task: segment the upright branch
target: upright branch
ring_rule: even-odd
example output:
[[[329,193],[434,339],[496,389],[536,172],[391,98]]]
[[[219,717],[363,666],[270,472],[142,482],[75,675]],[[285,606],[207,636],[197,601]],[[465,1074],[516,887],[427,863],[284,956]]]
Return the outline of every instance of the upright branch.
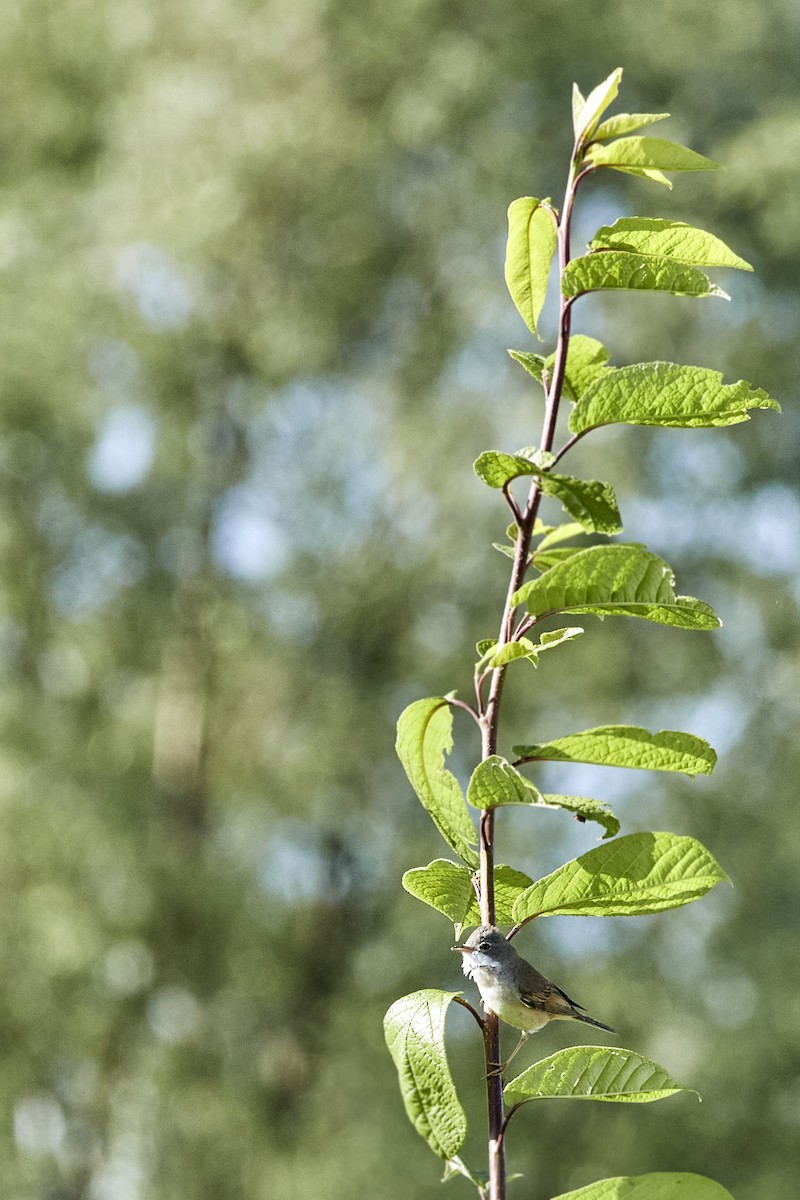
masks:
[[[505,674],[516,660],[532,663],[585,632],[572,624],[542,632],[535,643],[527,635],[546,618],[557,614],[634,617],[674,629],[712,631],[720,624],[714,609],[694,597],[676,594],[672,570],[664,560],[637,544],[597,542],[587,546],[570,544],[582,533],[602,539],[623,532],[614,490],[606,482],[574,478],[553,470],[580,438],[609,423],[669,428],[720,427],[747,420],[750,409],[777,409],[775,401],[742,381],[726,385],[714,370],[663,362],[612,367],[607,350],[593,338],[571,334],[572,307],[581,296],[593,291],[661,291],[683,296],[726,296],[699,267],[751,268],[716,236],[677,221],[627,217],[597,231],[586,255],[571,257],[570,232],[577,189],[588,176],[606,168],[658,183],[668,183],[664,171],[712,170],[717,164],[673,142],[631,134],[668,114],[622,114],[601,120],[619,90],[620,69],[583,98],[576,87],[573,102],[574,141],[561,214],[547,201],[524,196],[510,205],[505,278],[518,312],[536,337],[554,254],[558,258],[559,302],[557,336],[551,356],[512,350],[511,355],[544,389],[544,408],[539,445],[508,453],[487,450],[473,464],[481,481],[501,492],[514,519],[511,544],[497,546],[513,561],[497,637],[478,643],[474,707],[450,694],[412,702],[398,721],[397,752],[415,792],[458,861],[438,859],[404,874],[406,891],[452,920],[457,939],[466,925],[512,926],[501,947],[529,922],[544,914],[630,916],[651,914],[692,902],[728,877],[707,849],[693,838],[658,832],[617,836],[621,825],[607,804],[584,796],[544,795],[518,768],[553,761],[707,775],[717,759],[707,742],[689,733],[610,724],[514,748],[511,762],[497,753]],[[484,1018],[456,993],[427,988],[396,1000],[385,1017],[386,1040],[397,1067],[408,1116],[451,1173],[464,1174],[485,1200],[506,1200],[505,1141],[510,1120],[528,1101],[548,1095],[645,1103],[684,1089],[662,1068],[634,1051],[594,1046],[572,1046],[505,1083],[495,1002],[524,1037],[540,1027],[535,992],[497,996],[497,980],[484,984],[469,966],[484,998]],[[495,862],[495,811],[506,804],[553,808],[603,828],[601,844],[539,881]],[[488,1118],[488,1173],[474,1172],[460,1156],[467,1128],[445,1055],[444,1021],[453,999],[473,1013],[483,1037]],[[467,710],[481,730],[481,755],[465,794],[444,761],[452,748],[453,709]],[[651,1200],[666,1179],[687,1200],[730,1200],[725,1191],[698,1176],[674,1175],[621,1180],[632,1200]],[[538,519],[543,495],[558,500],[571,520],[548,527]],[[564,442],[554,450],[561,400],[566,394],[573,405]],[[531,480],[524,506],[511,492],[515,479]],[[484,934],[460,948],[472,960]],[[553,987],[528,963],[531,978]],[[571,1007],[572,1018],[599,1025]],[[599,1183],[596,1200],[612,1191]],[[479,813],[477,829],[467,805]]]

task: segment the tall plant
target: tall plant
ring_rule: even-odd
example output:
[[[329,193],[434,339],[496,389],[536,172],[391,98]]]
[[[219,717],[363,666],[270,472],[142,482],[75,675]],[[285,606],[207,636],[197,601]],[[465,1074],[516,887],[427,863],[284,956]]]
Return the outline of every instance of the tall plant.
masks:
[[[545,402],[540,442],[512,454],[487,450],[473,464],[480,480],[501,493],[513,516],[507,542],[496,547],[513,561],[498,634],[477,644],[474,704],[450,694],[418,700],[403,711],[398,724],[397,752],[415,792],[455,857],[410,870],[403,876],[404,889],[454,922],[456,938],[471,924],[510,926],[510,939],[529,921],[545,915],[637,916],[662,912],[697,900],[727,876],[709,851],[694,838],[662,832],[618,835],[620,824],[606,803],[581,796],[543,794],[519,767],[549,761],[678,772],[691,776],[711,773],[717,757],[707,742],[689,733],[610,724],[570,733],[549,742],[514,746],[509,757],[497,753],[505,673],[521,660],[532,663],[585,632],[575,625],[540,631],[550,616],[629,616],[688,631],[712,631],[721,624],[714,610],[697,598],[677,594],[672,570],[664,560],[641,546],[606,540],[575,545],[583,533],[607,539],[623,532],[617,502],[609,483],[566,476],[557,466],[574,445],[598,427],[619,423],[667,428],[718,428],[747,420],[751,409],[779,409],[776,401],[742,381],[726,385],[714,369],[659,361],[612,367],[607,350],[594,338],[570,333],[572,310],[579,298],[594,291],[654,291],[694,297],[728,297],[705,273],[706,267],[752,268],[717,237],[680,221],[627,217],[599,229],[584,255],[571,257],[570,228],[578,189],[600,170],[614,170],[670,186],[666,173],[715,169],[715,163],[683,146],[639,132],[669,114],[604,114],[617,95],[622,70],[616,70],[584,99],[576,85],[573,95],[574,143],[561,211],[547,201],[524,196],[510,204],[505,277],[512,298],[530,331],[536,336],[553,259],[557,252],[560,297],[557,340],[551,355],[510,350],[511,357],[542,386]],[[428,988],[397,999],[385,1017],[385,1030],[409,1119],[445,1164],[445,1179],[458,1172],[472,1181],[483,1199],[503,1200],[506,1190],[505,1142],[510,1121],[522,1106],[538,1098],[557,1097],[647,1103],[686,1090],[665,1069],[632,1050],[584,1045],[556,1052],[506,1082],[502,1071],[498,1017],[487,1009],[483,1016],[457,993]],[[494,861],[496,809],[508,804],[553,808],[603,827],[603,843],[540,880]],[[445,1057],[445,1017],[453,1000],[471,1010],[484,1041],[488,1116],[488,1170],[472,1169],[461,1156],[467,1124]],[[604,1180],[568,1194],[570,1200],[724,1200],[726,1189],[701,1175],[650,1174]],[[452,708],[466,710],[481,731],[482,754],[464,794],[444,760],[452,748]],[[558,499],[570,520],[553,528],[537,517],[543,495]],[[572,405],[564,440],[555,448],[559,411],[564,398]],[[517,499],[511,485],[525,476],[530,482],[526,500]]]

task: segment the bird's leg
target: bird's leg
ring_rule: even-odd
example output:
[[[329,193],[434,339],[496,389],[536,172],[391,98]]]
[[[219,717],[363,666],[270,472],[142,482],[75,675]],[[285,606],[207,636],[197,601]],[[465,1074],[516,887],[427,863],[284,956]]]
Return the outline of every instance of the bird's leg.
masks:
[[[485,1078],[496,1075],[502,1075],[506,1070],[516,1055],[528,1038],[529,1034],[523,1030],[516,1046],[506,1061],[493,1071],[489,1072]]]

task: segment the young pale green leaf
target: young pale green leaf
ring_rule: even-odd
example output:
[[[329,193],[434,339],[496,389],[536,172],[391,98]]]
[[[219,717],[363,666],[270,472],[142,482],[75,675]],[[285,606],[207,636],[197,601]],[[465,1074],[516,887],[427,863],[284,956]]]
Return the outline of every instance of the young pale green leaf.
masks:
[[[622,836],[598,847],[564,865],[523,892],[514,904],[513,917],[516,922],[543,915],[608,916],[647,915],[679,907],[698,899],[728,877],[709,852],[693,838],[667,833],[639,833]]]
[[[489,669],[496,669],[517,660],[526,659],[531,661],[535,667],[537,663],[537,649],[529,639],[522,637],[516,641],[504,644],[491,658],[487,665]]]
[[[446,916],[454,923],[457,938],[475,898],[472,882],[472,871],[466,866],[444,859],[436,859],[425,867],[413,868],[402,876],[402,886],[409,894]]]
[[[553,1200],[733,1200],[731,1194],[721,1185],[705,1177],[689,1173],[652,1173],[647,1175],[608,1178],[558,1196]]]
[[[744,381],[724,385],[721,373],[707,368],[663,362],[632,364],[610,372],[590,386],[570,415],[569,428],[572,433],[583,433],[600,426],[617,423],[679,428],[719,427],[732,425],[749,419],[748,412],[753,409],[771,409],[780,412],[780,406],[761,389],[753,389]]]
[[[539,382],[543,384],[543,374],[545,367],[545,360],[543,356],[534,353],[518,351],[509,349],[508,353],[512,359],[519,363],[525,370]]]
[[[505,1086],[504,1097],[508,1106],[537,1099],[564,1098],[619,1102],[647,1103],[667,1097],[682,1091],[694,1092],[674,1081],[663,1067],[633,1051],[617,1048],[589,1046],[575,1046],[560,1051],[530,1067]]]
[[[550,742],[538,745],[513,746],[513,752],[517,757],[532,760],[586,763],[605,766],[673,772],[685,774],[692,777],[711,774],[717,761],[716,753],[706,741],[689,733],[668,730],[652,733],[644,728],[620,725],[607,725],[568,735]]]
[[[501,805],[536,804],[542,803],[542,796],[537,788],[501,756],[493,755],[478,764],[473,773],[467,789],[467,801],[475,808],[481,810],[490,809]]]
[[[545,550],[560,543],[571,539],[584,533],[583,527],[575,522],[563,524],[555,527],[546,527],[546,532],[537,548],[537,553]]]
[[[593,136],[602,115],[611,104],[617,96],[623,72],[622,68],[617,68],[600,84],[591,91],[580,108],[579,115],[575,117],[575,105],[573,101],[573,112],[576,138],[586,142]]]
[[[481,923],[480,911],[472,882],[473,872],[465,866],[443,859],[438,859],[424,867],[411,869],[402,876],[402,885],[408,893],[443,914],[453,922],[456,938],[460,937],[463,928]],[[517,897],[533,884],[527,875],[508,866],[501,864],[495,867],[495,895],[496,919],[498,924],[513,924],[512,909]]]
[[[545,299],[551,263],[557,242],[557,233],[552,214],[537,198],[523,197],[512,202],[508,210],[509,231],[505,264],[505,280],[514,303],[530,330],[538,337],[537,322]]]
[[[486,451],[480,455],[473,465],[475,472],[482,481],[492,488],[501,489],[515,478],[527,475],[537,475],[547,468],[555,456],[546,451],[542,451],[535,447],[527,447],[513,455],[497,451]]]
[[[646,179],[664,186],[669,190],[672,190],[672,183],[662,172],[653,169],[629,167],[618,166],[613,168],[620,173],[624,173],[634,177]]]
[[[587,162],[600,167],[621,167],[672,172],[718,170],[720,165],[684,146],[663,139],[647,137],[624,137],[616,141],[605,143],[596,143],[589,148],[586,157]]]
[[[660,624],[691,630],[709,630],[719,627],[720,620],[709,606],[692,597],[675,595],[674,578],[670,567],[663,559],[636,546],[613,544],[590,547],[577,552],[548,570],[538,578],[523,585],[512,598],[513,606],[525,603],[532,616],[541,617],[557,612],[588,613],[599,616],[623,615],[636,617]]]
[[[605,831],[602,836],[602,840],[616,836],[620,828],[620,823],[608,805],[603,802],[586,797],[557,794],[544,794],[543,801],[546,807],[561,809],[573,813],[580,822],[591,821],[601,825]]]
[[[435,1153],[446,1161],[453,1158],[464,1143],[467,1131],[466,1117],[458,1098],[447,1060],[444,1038],[445,1019],[448,1006],[458,993],[445,992],[438,989],[425,989],[400,998],[390,1007],[384,1019],[385,1040],[397,1068],[402,1097],[409,1120]]]
[[[705,231],[682,222],[665,219],[633,217],[619,219],[611,226],[602,226],[589,246],[593,250],[610,249],[669,258],[695,266],[736,268],[752,272],[752,266],[736,254],[720,239]]]
[[[612,535],[622,531],[622,523],[613,489],[609,483],[593,480],[582,480],[561,474],[547,473],[539,476],[539,485],[544,494],[558,499],[567,513],[578,523],[585,532]]]
[[[557,546],[537,549],[532,556],[532,562],[536,569],[543,572],[573,557],[586,547],[581,546],[565,547]]]
[[[543,632],[539,642],[532,647],[535,653],[540,653],[545,650],[552,649],[566,642],[573,640],[581,635],[586,631],[581,627],[563,627],[558,629]]]
[[[598,340],[584,335],[577,334],[570,336],[563,382],[563,394],[574,403],[594,380],[612,368],[608,367],[609,352]],[[555,364],[554,352],[544,362],[544,367],[551,375]]]
[[[515,547],[506,544],[496,543],[492,543],[492,548],[493,548],[507,557],[513,560],[515,557]]]
[[[572,260],[567,266],[562,277],[562,292],[569,300],[597,290],[654,291],[689,297],[717,297],[729,299],[728,295],[697,268],[668,258],[613,250],[600,250]]]
[[[573,83],[572,98],[572,107],[573,127],[576,137],[580,127],[580,120],[586,101],[578,87],[577,83]]]
[[[670,113],[638,113],[634,114],[620,113],[602,122],[593,135],[593,141],[602,141],[628,134],[636,130],[653,124],[669,117]]]
[[[401,715],[397,727],[396,752],[419,799],[447,843],[468,866],[477,866],[478,857],[473,847],[477,842],[477,832],[470,816],[458,782],[444,766],[444,756],[452,750],[452,714],[446,697],[435,697],[417,701],[408,706]]]

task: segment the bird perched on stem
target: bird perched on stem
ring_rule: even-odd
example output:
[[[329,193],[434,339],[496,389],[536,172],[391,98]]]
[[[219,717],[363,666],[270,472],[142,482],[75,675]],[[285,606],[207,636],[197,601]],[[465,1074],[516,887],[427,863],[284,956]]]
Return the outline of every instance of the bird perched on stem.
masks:
[[[485,1009],[495,1014],[504,1022],[522,1031],[518,1044],[500,1071],[504,1071],[531,1033],[538,1031],[551,1020],[574,1020],[611,1032],[612,1028],[584,1014],[579,1006],[519,954],[496,926],[484,925],[473,931],[464,944],[452,947],[454,951],[462,953],[462,971],[476,983]]]

